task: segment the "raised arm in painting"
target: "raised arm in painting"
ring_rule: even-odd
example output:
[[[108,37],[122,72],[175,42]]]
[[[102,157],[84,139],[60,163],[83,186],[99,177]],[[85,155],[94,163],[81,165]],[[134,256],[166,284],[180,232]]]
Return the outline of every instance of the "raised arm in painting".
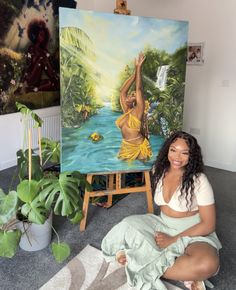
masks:
[[[140,120],[142,118],[145,108],[145,103],[143,94],[142,81],[142,74],[141,76],[142,70],[142,66],[145,60],[145,57],[143,53],[142,54],[141,52],[136,60],[136,113]]]
[[[126,81],[125,81],[121,88],[120,93],[120,102],[123,112],[127,112],[127,111],[129,108],[127,104],[126,105],[126,101],[128,93],[128,92],[131,86],[135,80],[136,76],[136,68],[134,72]]]

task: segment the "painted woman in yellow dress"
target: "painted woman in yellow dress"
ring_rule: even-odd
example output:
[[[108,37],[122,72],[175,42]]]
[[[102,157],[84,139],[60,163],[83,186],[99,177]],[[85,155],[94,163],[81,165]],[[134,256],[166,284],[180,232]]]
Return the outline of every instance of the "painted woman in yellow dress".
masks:
[[[142,79],[141,74],[142,66],[145,60],[145,57],[143,53],[140,53],[137,59],[135,59],[135,68],[134,72],[124,83],[121,88],[120,95],[120,103],[124,114],[116,120],[116,125],[120,128],[122,135],[122,141],[120,151],[118,157],[124,160],[131,161],[137,159],[145,161],[149,159],[152,155],[152,151],[148,140],[144,133],[145,101],[143,96],[142,85]],[[135,81],[135,91],[128,94],[129,90]]]

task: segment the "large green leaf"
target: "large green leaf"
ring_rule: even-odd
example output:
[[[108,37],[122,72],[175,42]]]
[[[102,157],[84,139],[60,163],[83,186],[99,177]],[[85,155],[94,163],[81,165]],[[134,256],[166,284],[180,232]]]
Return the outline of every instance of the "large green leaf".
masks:
[[[77,178],[78,182],[78,186],[79,185],[81,190],[84,191],[86,188],[87,190],[88,191],[92,191],[93,189],[92,185],[86,180],[86,176],[85,174],[81,174],[79,171],[75,171],[72,173],[73,177]]]
[[[28,221],[31,222],[38,224],[44,224],[44,223],[48,217],[49,213],[50,210],[46,209],[44,203],[39,200],[39,196],[37,196],[32,202],[24,204],[21,209],[21,214],[22,212],[23,216],[27,217]]]
[[[19,171],[19,176],[20,180],[22,180],[26,178],[27,175],[28,177],[29,161],[28,157],[29,155],[29,151],[28,149],[24,151],[22,150],[18,150],[17,153],[17,164]],[[41,165],[40,164],[40,160],[38,155],[34,155],[34,153],[32,150],[32,160],[31,167],[32,167],[31,171],[32,179],[36,180],[40,180],[43,176],[43,170]]]
[[[64,172],[59,175],[59,178],[53,177],[48,178],[44,178],[40,183],[43,189],[40,194],[40,200],[45,203],[46,208],[52,208],[54,203],[54,210],[55,214],[63,216],[68,216],[72,214],[78,210],[82,205],[82,200],[80,196],[80,190],[79,186],[81,179],[73,176],[73,173]]]
[[[33,180],[24,180],[18,184],[17,189],[17,194],[20,200],[27,203],[28,202],[32,202],[33,200],[37,195],[39,191],[39,185],[37,181]]]
[[[24,115],[31,116],[32,118],[35,122],[35,127],[42,127],[43,120],[34,112],[31,110],[26,106],[25,105],[18,102],[15,103],[18,110],[20,112]]]
[[[93,43],[87,34],[82,30],[78,28],[74,27],[65,27],[61,29],[60,35],[60,39],[62,47],[65,47],[73,49],[73,48],[77,50],[77,52],[78,54],[78,51],[82,51],[84,54],[88,54],[92,55],[93,53],[91,49],[92,46],[93,48]]]
[[[52,251],[55,258],[58,263],[62,263],[70,254],[70,248],[68,244],[64,243],[57,243],[53,242],[51,246]]]
[[[14,256],[17,250],[19,243],[21,235],[21,234],[20,230],[16,230],[4,231],[0,230],[0,256],[10,258]]]
[[[9,194],[5,194],[1,188],[0,191],[0,224],[4,224],[11,220],[16,212],[18,198],[17,197],[17,192],[15,191],[10,191]]]

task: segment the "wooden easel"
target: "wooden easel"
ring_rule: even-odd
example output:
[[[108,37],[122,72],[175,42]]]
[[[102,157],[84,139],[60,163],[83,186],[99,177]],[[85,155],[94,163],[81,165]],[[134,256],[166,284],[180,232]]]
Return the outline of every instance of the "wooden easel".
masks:
[[[142,171],[144,174],[144,184],[143,186],[131,187],[122,187],[121,176],[123,174],[129,172],[113,173],[108,174],[107,188],[106,190],[90,191],[90,192],[86,190],[85,192],[83,204],[83,218],[81,221],[80,226],[80,230],[83,231],[85,230],[88,210],[89,202],[90,197],[97,197],[108,196],[107,207],[109,207],[112,205],[112,201],[113,195],[133,193],[142,192],[146,193],[147,202],[148,208],[148,213],[153,213],[153,203],[152,192],[151,188],[150,175],[149,171]],[[92,179],[94,175],[101,175],[101,173],[97,173],[92,174],[88,174],[87,176],[87,180],[90,184],[92,183]]]

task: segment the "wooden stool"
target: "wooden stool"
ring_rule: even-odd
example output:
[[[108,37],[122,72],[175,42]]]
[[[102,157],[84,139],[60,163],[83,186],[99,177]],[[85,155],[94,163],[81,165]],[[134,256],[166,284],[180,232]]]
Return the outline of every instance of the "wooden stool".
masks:
[[[90,191],[90,192],[86,190],[85,192],[83,204],[83,218],[80,223],[80,230],[83,231],[85,230],[88,210],[89,202],[90,197],[97,197],[108,196],[107,207],[109,207],[112,205],[112,201],[113,195],[121,194],[125,194],[141,192],[146,192],[147,201],[148,209],[148,213],[152,213],[154,212],[153,207],[153,202],[151,186],[150,177],[149,171],[139,171],[144,173],[144,184],[143,186],[131,187],[122,187],[121,180],[121,174],[128,173],[130,172],[113,173],[107,174],[105,175],[108,175],[107,188],[106,190]],[[92,183],[92,179],[94,175],[103,175],[100,173],[96,173],[92,174],[88,174],[87,176],[87,180],[90,184]]]

